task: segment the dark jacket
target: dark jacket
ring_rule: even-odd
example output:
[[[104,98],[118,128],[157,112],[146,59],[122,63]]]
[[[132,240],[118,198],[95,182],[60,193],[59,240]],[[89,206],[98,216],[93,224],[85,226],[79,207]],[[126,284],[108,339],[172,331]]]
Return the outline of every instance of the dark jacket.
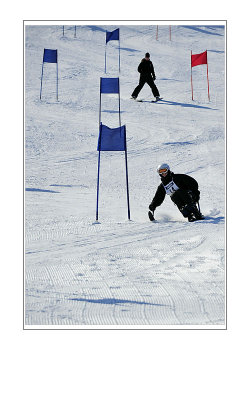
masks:
[[[172,181],[177,185],[179,189],[170,196],[172,201],[179,207],[183,205],[188,202],[198,202],[200,193],[198,189],[198,185],[197,181],[193,178],[187,175],[183,174],[175,174],[170,171],[166,177],[161,177],[162,182],[158,187],[154,197],[149,207],[150,209],[154,211],[156,207],[160,206],[164,200],[166,195],[166,191],[164,186],[165,186]]]
[[[146,60],[144,57],[138,67],[138,72],[143,76],[148,77],[146,76],[151,77],[155,80],[155,74],[153,64],[150,60]]]

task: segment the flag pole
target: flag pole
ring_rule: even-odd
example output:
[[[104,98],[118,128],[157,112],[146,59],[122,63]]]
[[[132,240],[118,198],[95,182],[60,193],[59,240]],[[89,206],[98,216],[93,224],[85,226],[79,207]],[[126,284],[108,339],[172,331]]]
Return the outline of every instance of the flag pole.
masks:
[[[106,37],[105,50],[105,75],[106,73],[106,55],[107,41],[107,30],[106,32]]]
[[[96,211],[96,221],[98,221],[98,211],[99,195],[99,184],[100,168],[100,151],[99,149],[98,162],[98,167],[97,184],[97,194]],[[101,135],[101,128],[99,131],[99,135]],[[99,138],[101,141],[101,136]]]
[[[119,33],[119,74],[120,72],[120,31]]]
[[[120,82],[118,77],[118,83],[119,91],[118,95],[119,103],[119,124],[121,128],[121,120],[120,105]]]
[[[208,90],[208,98],[210,102],[210,100],[209,86],[208,68],[208,58],[207,61],[207,76]]]
[[[100,130],[101,118],[101,82],[102,78],[100,78],[100,94],[99,109],[99,128]]]
[[[57,56],[57,64],[56,62],[57,66],[57,102],[58,100],[58,53]]]
[[[107,43],[105,46],[105,75],[106,73],[106,53]]]
[[[98,167],[97,184],[97,194],[96,211],[96,221],[98,221],[98,211],[99,193],[99,184],[100,166],[100,151],[101,145],[100,147],[100,142],[98,142],[99,151],[98,160]],[[100,94],[99,111],[99,141],[101,141],[101,131],[102,133],[101,126],[101,79],[103,78],[100,78]]]
[[[76,38],[76,24],[75,27],[74,38]]]
[[[42,70],[41,79],[40,94],[40,99],[41,101],[42,89],[42,85],[43,75],[43,71],[44,61],[42,64]]]
[[[126,139],[126,125],[125,127],[124,137],[125,143],[125,160],[126,178],[126,182],[127,194],[127,198],[128,216],[128,220],[130,220],[130,212],[129,195],[128,177],[127,156],[127,152]],[[118,77],[119,87],[119,91],[118,95],[119,101],[119,119],[120,131],[121,129],[121,123],[120,106],[120,84],[119,79]]]
[[[128,178],[128,174],[127,157],[127,153],[126,136],[126,127],[125,125],[125,130],[124,134],[125,133],[124,137],[125,143],[125,159],[126,175],[126,180],[127,194],[127,198],[128,214],[128,220],[130,220],[130,210],[129,197],[129,193]]]
[[[158,40],[158,26],[157,24],[156,33],[156,40]]]
[[[191,52],[191,84],[192,96],[192,100],[194,100],[193,97],[193,89],[192,74],[192,49]]]

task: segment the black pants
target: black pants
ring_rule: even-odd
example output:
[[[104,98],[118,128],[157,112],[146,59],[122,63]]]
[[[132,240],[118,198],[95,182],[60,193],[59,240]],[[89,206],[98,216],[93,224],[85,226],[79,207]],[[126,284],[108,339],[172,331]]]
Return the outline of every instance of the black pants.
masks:
[[[145,76],[141,75],[140,77],[139,84],[135,89],[132,94],[133,97],[137,97],[139,93],[143,87],[146,82],[150,87],[154,96],[159,96],[159,92],[154,82],[152,77],[150,76]]]
[[[198,215],[198,210],[196,206],[196,204],[193,198],[192,193],[191,191],[187,191],[185,190],[179,189],[171,196],[171,200],[175,203],[182,214],[185,218],[189,216],[189,214],[193,213]]]

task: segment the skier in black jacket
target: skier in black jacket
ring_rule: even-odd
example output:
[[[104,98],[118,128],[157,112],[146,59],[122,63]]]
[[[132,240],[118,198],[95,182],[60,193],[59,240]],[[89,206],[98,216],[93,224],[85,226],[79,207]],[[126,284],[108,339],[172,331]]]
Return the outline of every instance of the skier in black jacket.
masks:
[[[149,207],[148,217],[152,222],[154,219],[154,212],[157,207],[161,205],[164,200],[166,194],[170,196],[171,200],[175,203],[182,214],[186,219],[187,217],[190,222],[197,220],[204,219],[203,215],[199,211],[196,204],[199,200],[200,196],[200,192],[198,189],[198,185],[197,181],[193,178],[187,175],[183,174],[175,174],[171,172],[168,164],[164,163],[158,166],[157,171],[159,173],[162,183],[158,187],[154,197]]]
[[[138,67],[138,72],[140,73],[140,77],[139,84],[135,89],[132,94],[132,99],[136,99],[139,93],[143,87],[146,82],[150,87],[154,96],[156,97],[156,100],[158,100],[160,96],[159,92],[154,82],[156,78],[154,70],[153,64],[150,60],[150,54],[146,53],[144,58],[142,60]]]

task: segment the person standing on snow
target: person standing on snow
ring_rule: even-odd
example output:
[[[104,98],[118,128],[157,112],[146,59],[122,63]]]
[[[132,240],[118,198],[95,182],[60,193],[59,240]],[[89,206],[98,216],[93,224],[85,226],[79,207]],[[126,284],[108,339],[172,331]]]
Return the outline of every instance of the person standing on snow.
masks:
[[[142,60],[138,67],[138,71],[140,74],[139,85],[136,87],[131,96],[133,96],[130,98],[136,99],[139,93],[143,87],[146,82],[150,87],[154,96],[156,97],[156,100],[158,100],[160,96],[159,92],[154,82],[156,78],[154,70],[153,64],[150,60],[150,54],[146,52],[145,56]]]
[[[198,185],[197,181],[193,178],[187,175],[183,174],[175,174],[171,172],[168,164],[164,163],[158,166],[157,171],[161,179],[161,183],[158,187],[154,197],[149,207],[148,217],[152,222],[154,219],[154,212],[157,207],[161,205],[165,198],[166,194],[170,196],[171,199],[178,208],[184,217],[188,219],[189,222],[204,219],[204,217],[198,209],[196,204],[200,198],[200,192],[198,189]]]

